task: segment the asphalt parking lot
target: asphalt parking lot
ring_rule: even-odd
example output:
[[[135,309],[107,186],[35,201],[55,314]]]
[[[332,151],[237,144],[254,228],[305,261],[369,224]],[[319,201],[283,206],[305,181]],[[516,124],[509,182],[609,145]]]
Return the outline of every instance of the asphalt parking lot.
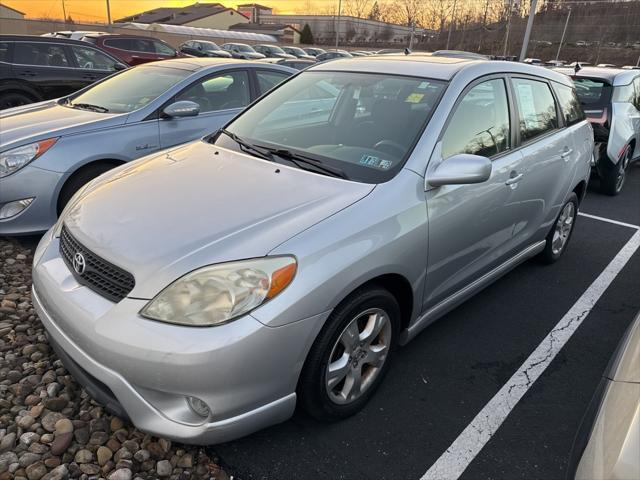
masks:
[[[633,165],[623,193],[615,198],[600,195],[594,183],[581,207],[581,213],[568,251],[560,262],[550,267],[532,261],[524,264],[425,330],[409,345],[400,349],[379,392],[361,413],[338,424],[321,424],[299,413],[286,422],[237,441],[209,448],[209,454],[218,458],[235,479],[420,479],[462,478],[467,479],[564,478],[574,436],[613,351],[640,306],[640,253],[627,247],[640,222],[640,165]],[[536,361],[541,376],[515,388],[523,398],[511,399],[508,409],[497,411],[493,403],[506,388],[510,393],[516,374],[548,335],[581,304],[585,297],[596,304],[575,317],[581,322],[545,363]],[[609,269],[614,258],[621,267],[611,275],[601,297],[590,293],[595,280]],[[18,240],[28,248],[34,248],[38,237],[24,237]],[[626,246],[628,254],[620,264],[620,251]],[[490,425],[488,431],[477,426]]]
[[[299,413],[291,420],[238,441],[214,447],[229,472],[242,479],[370,479],[456,478],[458,474],[430,468],[465,431],[478,415],[590,287],[638,229],[580,215],[568,252],[558,264],[548,266],[527,262],[422,332],[415,340],[399,351],[379,392],[361,413],[338,424],[321,424]],[[447,462],[463,469],[462,479],[564,478],[574,436],[599,381],[620,338],[640,308],[640,253],[636,251],[628,260],[568,340],[535,382],[525,388],[525,393],[496,431],[471,435],[470,449],[479,449],[477,455],[462,455],[454,448]],[[640,165],[632,166],[623,194],[609,198],[598,193],[596,184],[591,186],[580,212],[619,222],[640,226]]]

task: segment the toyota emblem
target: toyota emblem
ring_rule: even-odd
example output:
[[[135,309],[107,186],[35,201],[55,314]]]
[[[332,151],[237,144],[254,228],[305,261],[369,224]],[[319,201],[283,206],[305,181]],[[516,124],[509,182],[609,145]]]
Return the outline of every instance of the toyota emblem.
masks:
[[[86,262],[84,257],[81,252],[76,252],[73,258],[73,267],[77,274],[81,275],[84,273],[86,266]]]

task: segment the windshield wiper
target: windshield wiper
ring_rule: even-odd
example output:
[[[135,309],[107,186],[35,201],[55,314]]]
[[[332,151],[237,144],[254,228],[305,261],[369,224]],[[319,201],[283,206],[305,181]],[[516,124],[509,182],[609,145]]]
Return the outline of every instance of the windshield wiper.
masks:
[[[264,152],[253,145],[237,136],[236,134],[225,129],[221,129],[220,132],[226,135],[236,142],[244,152],[251,153],[260,158],[266,160],[271,161],[275,161],[273,157],[270,153]]]
[[[283,158],[297,166],[299,168],[310,171],[314,171],[317,173],[323,173],[327,175],[345,179],[349,179],[344,171],[336,167],[327,165],[317,159],[300,154],[292,152],[289,150],[281,148],[274,148],[263,146],[258,147]],[[302,164],[313,167],[312,169],[303,167]]]
[[[73,108],[88,110],[102,113],[106,113],[110,110],[106,108],[98,105],[96,105],[85,103],[73,103],[67,102],[67,104]]]

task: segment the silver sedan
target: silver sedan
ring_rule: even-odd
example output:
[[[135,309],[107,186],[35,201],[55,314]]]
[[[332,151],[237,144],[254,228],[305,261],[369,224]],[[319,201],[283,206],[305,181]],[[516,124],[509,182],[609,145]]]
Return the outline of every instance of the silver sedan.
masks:
[[[0,235],[28,234],[46,231],[54,222],[72,195],[85,183],[112,168],[151,153],[196,139],[221,127],[253,100],[297,71],[283,66],[251,63],[228,59],[197,59],[193,58],[158,62],[129,69],[64,98],[0,111]]]
[[[430,323],[526,259],[537,255],[548,264],[559,260],[567,248],[586,187],[593,147],[592,132],[580,109],[570,78],[558,73],[517,63],[421,56],[383,56],[333,61],[313,66],[274,89],[213,135],[115,169],[90,183],[72,199],[55,227],[43,238],[34,256],[33,295],[34,306],[67,368],[103,403],[142,429],[190,443],[223,442],[289,418],[297,404],[320,420],[337,420],[359,412],[383,380],[397,345],[406,344]]]

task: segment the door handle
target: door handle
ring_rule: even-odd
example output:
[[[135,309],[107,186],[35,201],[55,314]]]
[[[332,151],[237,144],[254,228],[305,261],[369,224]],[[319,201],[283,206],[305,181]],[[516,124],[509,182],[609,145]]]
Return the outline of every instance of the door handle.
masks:
[[[562,159],[566,160],[564,161],[568,160],[568,159],[570,155],[573,151],[574,150],[570,148],[565,150],[560,154],[560,155]]]
[[[516,184],[523,178],[524,174],[520,173],[520,174],[514,176],[505,181],[505,185],[512,185]]]
[[[20,76],[31,77],[37,76],[36,75],[36,73],[28,71],[23,72],[19,73]]]

